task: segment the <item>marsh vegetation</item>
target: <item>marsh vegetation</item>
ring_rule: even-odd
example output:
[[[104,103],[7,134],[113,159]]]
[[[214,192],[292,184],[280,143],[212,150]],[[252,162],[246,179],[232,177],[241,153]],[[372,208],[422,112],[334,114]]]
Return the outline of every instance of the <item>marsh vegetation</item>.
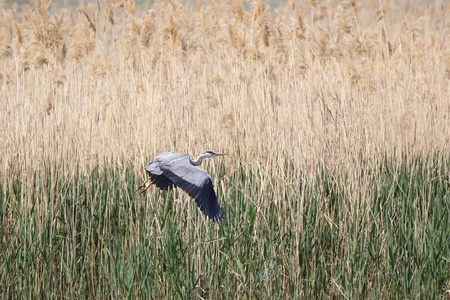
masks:
[[[450,296],[450,154],[450,29],[446,16],[450,7],[445,3],[409,5],[399,1],[343,1],[291,1],[272,9],[263,1],[201,1],[190,3],[167,1],[152,3],[148,9],[131,1],[109,1],[57,8],[44,0],[5,9],[0,15],[0,289],[3,298],[125,298],[129,297],[229,299],[300,298],[442,298]],[[218,225],[209,221],[183,192],[152,189],[142,197],[134,191],[145,178],[144,165],[164,151],[201,153],[207,150],[227,152],[227,158],[205,163],[227,218]]]

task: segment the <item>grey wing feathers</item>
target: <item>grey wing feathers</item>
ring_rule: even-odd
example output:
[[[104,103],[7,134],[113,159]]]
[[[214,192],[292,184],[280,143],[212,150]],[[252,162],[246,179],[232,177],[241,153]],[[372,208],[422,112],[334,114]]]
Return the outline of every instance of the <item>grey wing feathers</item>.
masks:
[[[172,181],[167,176],[165,176],[160,168],[160,164],[163,159],[168,156],[174,153],[168,152],[160,155],[152,162],[148,165],[145,168],[150,178],[150,181],[162,190],[170,190],[177,186]]]
[[[186,154],[180,154],[172,159],[162,160],[159,166],[163,175],[173,182],[174,185],[179,187],[189,194],[196,202],[201,211],[211,219],[216,222],[219,222],[225,215],[224,211],[221,209],[217,199],[210,176],[207,172],[191,165],[189,161],[189,156]]]
[[[162,173],[161,169],[160,168],[160,164],[161,162],[169,157],[174,156],[175,153],[169,152],[165,152],[167,153],[164,153],[155,158],[152,162],[145,167],[146,171],[150,174],[161,175]]]

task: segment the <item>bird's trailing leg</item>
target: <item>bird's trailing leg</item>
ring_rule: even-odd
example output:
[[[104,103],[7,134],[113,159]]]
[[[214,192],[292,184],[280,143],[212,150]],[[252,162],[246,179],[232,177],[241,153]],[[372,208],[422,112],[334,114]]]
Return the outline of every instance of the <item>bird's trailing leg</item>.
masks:
[[[152,179],[151,175],[145,182],[138,187],[135,191],[139,191],[140,193],[141,194],[147,190],[151,185],[154,182],[152,181],[150,185],[146,187],[144,186]]]

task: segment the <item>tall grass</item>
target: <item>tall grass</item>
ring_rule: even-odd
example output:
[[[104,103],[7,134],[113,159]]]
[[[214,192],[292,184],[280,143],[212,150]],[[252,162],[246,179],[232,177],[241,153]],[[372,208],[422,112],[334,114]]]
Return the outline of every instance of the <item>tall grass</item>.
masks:
[[[278,8],[274,12],[260,0],[244,6],[240,1],[186,4],[175,1],[157,3],[151,10],[137,9],[132,1],[89,4],[73,9],[51,10],[51,2],[39,0],[34,7],[15,7],[0,15],[1,115],[1,171],[3,175],[11,165],[18,168],[38,169],[47,158],[57,161],[63,158],[88,166],[99,157],[144,164],[148,158],[168,150],[197,154],[212,149],[230,153],[229,165],[241,160],[256,167],[276,164],[278,158],[292,160],[303,170],[312,170],[319,162],[352,167],[360,153],[369,158],[378,157],[387,150],[393,155],[442,152],[448,156],[450,96],[449,85],[450,55],[445,6],[420,6],[415,9],[395,3],[366,2],[357,5],[353,2],[337,4],[333,1]]]
[[[1,191],[0,288],[3,297],[103,297],[151,296],[155,298],[268,298],[276,295],[284,297],[401,298],[432,298],[449,296],[449,231],[450,59],[448,5],[417,3],[413,7],[402,1],[322,1],[295,2],[271,8],[263,1],[157,2],[147,8],[130,0],[80,4],[77,8],[58,8],[48,0],[39,0],[27,6],[14,5],[0,13],[0,181]],[[178,191],[166,193],[152,189],[141,198],[133,191],[144,178],[143,166],[158,154],[167,151],[201,153],[207,149],[230,153],[226,158],[206,163],[228,217],[220,226],[208,222],[186,195]]]
[[[218,226],[203,216],[192,201],[182,194],[153,191],[142,197],[133,191],[141,177],[132,166],[119,167],[110,165],[86,173],[78,169],[67,176],[69,166],[48,167],[27,177],[22,176],[1,181],[1,223],[0,288],[3,298],[67,297],[74,298],[82,297],[97,298],[109,295],[118,298],[139,296],[144,298],[256,298],[291,297],[314,298],[320,297],[375,298],[438,298],[444,295],[449,283],[450,221],[448,210],[450,203],[449,160],[438,157],[427,159],[417,157],[409,161],[384,159],[372,169],[362,169],[373,192],[370,198],[361,197],[351,200],[344,174],[324,166],[316,170],[316,181],[292,181],[287,192],[274,191],[269,200],[264,198],[268,187],[255,172],[243,166],[232,175],[221,178],[225,185],[217,184],[219,197],[229,216]],[[225,166],[220,164],[212,169],[213,175],[220,176]]]

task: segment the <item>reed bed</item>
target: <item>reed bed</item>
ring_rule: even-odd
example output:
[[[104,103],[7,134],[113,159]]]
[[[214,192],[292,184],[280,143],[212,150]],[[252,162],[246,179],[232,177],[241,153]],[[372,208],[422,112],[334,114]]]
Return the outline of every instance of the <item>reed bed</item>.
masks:
[[[0,214],[2,227],[0,290],[4,298],[106,298],[259,298],[287,297],[302,298],[438,298],[448,296],[450,270],[448,261],[450,232],[448,168],[450,161],[435,157],[428,160],[416,157],[409,162],[384,160],[374,168],[366,166],[361,169],[373,194],[368,198],[361,193],[358,199],[352,198],[348,180],[341,172],[324,166],[316,172],[317,180],[307,181],[300,177],[288,177],[286,187],[270,189],[261,181],[261,175],[243,166],[231,176],[226,176],[225,165],[217,164],[211,172],[222,181],[217,186],[218,194],[227,211],[228,217],[219,225],[206,220],[193,203],[180,194],[154,191],[143,197],[136,194],[134,189],[140,178],[133,167],[94,167],[88,175],[80,169],[67,176],[72,166],[64,164],[56,168],[51,165],[32,175],[27,186],[21,179],[13,178],[1,182],[0,190],[3,200]],[[287,165],[291,172],[295,172],[295,165]]]
[[[450,7],[445,2],[432,4],[374,1],[311,1],[307,4],[294,1],[272,8],[262,1],[157,2],[148,7],[130,0],[83,4],[76,8],[58,7],[48,1],[37,1],[27,6],[14,5],[0,13],[0,292],[4,298],[31,297],[105,298],[142,297],[163,298],[358,298],[442,298],[450,296],[450,217],[449,143],[450,139],[450,27],[445,17]],[[166,193],[152,189],[143,197],[133,191],[145,177],[143,166],[162,151],[200,153],[207,150],[223,151],[229,156],[206,163],[228,218],[219,225],[206,220],[187,196],[178,191]]]

